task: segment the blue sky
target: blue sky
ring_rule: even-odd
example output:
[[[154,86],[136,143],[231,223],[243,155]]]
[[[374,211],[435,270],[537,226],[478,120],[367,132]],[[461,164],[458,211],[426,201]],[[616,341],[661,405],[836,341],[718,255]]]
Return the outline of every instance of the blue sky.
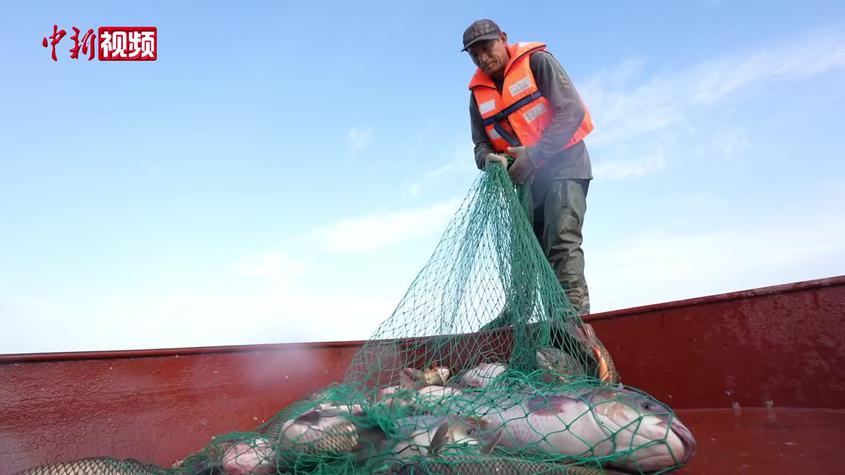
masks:
[[[596,178],[589,191],[584,247],[594,312],[839,274],[845,270],[845,168],[841,154],[845,91],[845,6],[840,2],[710,2],[537,2],[530,7],[509,2],[166,2],[6,2],[0,22],[0,111],[0,320],[0,353],[165,347],[366,338],[392,310],[432,251],[456,205],[478,176],[470,151],[467,83],[474,66],[460,50],[460,33],[474,18],[493,17],[514,41],[544,41],[565,67],[592,113],[597,129],[587,140]],[[159,60],[151,64],[70,61],[64,38],[55,64],[40,43],[56,23],[64,29],[119,25],[152,25],[159,30]]]

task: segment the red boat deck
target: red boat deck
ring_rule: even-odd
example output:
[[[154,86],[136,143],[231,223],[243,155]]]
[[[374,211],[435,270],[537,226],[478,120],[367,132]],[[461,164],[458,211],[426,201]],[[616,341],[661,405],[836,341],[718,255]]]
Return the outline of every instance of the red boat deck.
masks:
[[[690,465],[677,472],[687,474],[802,474],[835,473],[836,459],[845,445],[845,409],[743,408],[738,411],[731,409],[693,409],[676,411],[680,418],[689,428],[696,438],[698,449]]]
[[[675,409],[698,440],[698,452],[682,473],[809,473],[835,471],[834,452],[845,444],[845,276],[598,314],[588,319],[613,355],[625,383],[644,389]],[[252,429],[281,408],[308,393],[342,377],[344,370],[362,342],[340,342],[65,354],[0,355],[0,473],[12,473],[36,465],[91,456],[133,458],[166,466],[205,445],[214,434]]]

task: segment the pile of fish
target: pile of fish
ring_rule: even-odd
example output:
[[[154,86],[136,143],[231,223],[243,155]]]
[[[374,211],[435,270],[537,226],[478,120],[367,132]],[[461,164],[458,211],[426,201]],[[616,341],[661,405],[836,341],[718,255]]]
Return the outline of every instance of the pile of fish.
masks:
[[[99,473],[139,475],[166,473],[192,474],[263,475],[274,473],[480,474],[509,474],[540,473],[586,475],[653,472],[684,465],[693,455],[696,445],[692,435],[671,410],[651,397],[619,384],[619,376],[608,353],[586,324],[579,335],[590,358],[578,357],[551,345],[535,350],[535,372],[518,371],[499,361],[482,362],[453,374],[449,367],[403,368],[392,375],[393,385],[364,391],[349,385],[332,385],[281,411],[276,417],[253,433],[219,437],[209,447],[166,470],[129,460],[96,459],[39,467],[24,474],[92,474]]]
[[[224,453],[220,469],[230,475],[307,471],[334,457],[366,473],[559,473],[582,474],[651,472],[682,465],[689,460],[697,446],[690,432],[674,415],[670,409],[648,396],[614,383],[617,376],[609,359],[599,354],[596,363],[609,382],[602,384],[580,384],[572,369],[580,364],[560,349],[549,347],[536,350],[537,368],[557,377],[557,383],[540,387],[528,385],[516,390],[506,383],[512,375],[504,362],[485,362],[452,376],[449,368],[442,366],[425,369],[405,368],[398,373],[398,385],[380,388],[372,399],[356,403],[332,401],[328,390],[313,395],[314,406],[296,417],[270,423],[261,436],[233,444]],[[394,418],[385,423],[377,423],[380,412]]]

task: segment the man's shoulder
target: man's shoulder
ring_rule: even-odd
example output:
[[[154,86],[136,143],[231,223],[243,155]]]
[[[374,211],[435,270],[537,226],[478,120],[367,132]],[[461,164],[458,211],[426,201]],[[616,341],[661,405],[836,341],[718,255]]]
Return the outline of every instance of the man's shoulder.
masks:
[[[536,51],[530,57],[529,66],[534,76],[540,80],[543,78],[547,78],[551,79],[563,74],[565,74],[564,68],[554,56],[554,55],[546,51]]]
[[[554,56],[549,52],[545,50],[538,50],[531,53],[529,58],[531,66],[537,65],[546,64],[550,62],[556,62]]]

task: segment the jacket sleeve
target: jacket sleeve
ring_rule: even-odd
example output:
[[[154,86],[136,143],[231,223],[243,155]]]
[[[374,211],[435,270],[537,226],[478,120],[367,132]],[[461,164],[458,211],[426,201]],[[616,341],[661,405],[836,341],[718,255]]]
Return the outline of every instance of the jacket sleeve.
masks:
[[[495,153],[485,130],[481,116],[478,109],[474,95],[470,93],[470,114],[472,138],[474,145],[474,155],[477,166],[480,170],[484,169],[486,156],[490,153]]]
[[[585,115],[585,108],[569,77],[561,65],[549,52],[539,51],[531,55],[529,65],[541,94],[550,102],[554,114],[551,123],[544,129],[543,134],[539,141],[527,149],[529,158],[536,163],[558,155],[579,127]]]

